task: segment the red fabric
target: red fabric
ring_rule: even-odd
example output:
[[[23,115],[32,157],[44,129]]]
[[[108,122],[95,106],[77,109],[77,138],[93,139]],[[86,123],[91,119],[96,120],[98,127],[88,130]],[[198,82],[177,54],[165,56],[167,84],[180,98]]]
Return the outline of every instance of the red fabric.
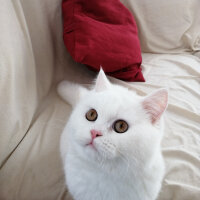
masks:
[[[134,18],[127,8],[118,0],[63,0],[62,4],[64,32],[63,35],[65,44],[69,52],[75,61],[86,65],[90,68],[96,71],[99,71],[101,65],[104,71],[111,76],[128,81],[144,81],[140,66],[142,61],[140,45],[137,33],[137,27]]]

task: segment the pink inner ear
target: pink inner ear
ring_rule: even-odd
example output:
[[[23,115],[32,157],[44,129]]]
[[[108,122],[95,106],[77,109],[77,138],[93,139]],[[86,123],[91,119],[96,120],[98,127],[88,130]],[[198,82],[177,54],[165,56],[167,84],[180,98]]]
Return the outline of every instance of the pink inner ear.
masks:
[[[167,106],[168,98],[168,94],[167,90],[163,89],[147,97],[143,102],[143,106],[144,108],[150,116],[151,118],[152,124],[156,123],[158,121],[165,110]]]

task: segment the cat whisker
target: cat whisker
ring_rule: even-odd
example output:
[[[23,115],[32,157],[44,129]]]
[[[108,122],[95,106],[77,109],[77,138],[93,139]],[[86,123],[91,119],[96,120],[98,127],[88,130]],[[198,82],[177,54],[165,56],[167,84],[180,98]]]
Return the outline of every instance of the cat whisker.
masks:
[[[102,169],[104,169],[105,163],[106,158],[105,160],[106,156],[105,152],[103,152],[102,161],[101,159],[102,163],[101,161]]]
[[[127,164],[126,171],[124,174],[124,175],[128,173],[130,165],[129,159],[124,155],[120,152],[122,151],[117,150],[117,152],[118,152],[121,159],[125,161],[125,164]]]

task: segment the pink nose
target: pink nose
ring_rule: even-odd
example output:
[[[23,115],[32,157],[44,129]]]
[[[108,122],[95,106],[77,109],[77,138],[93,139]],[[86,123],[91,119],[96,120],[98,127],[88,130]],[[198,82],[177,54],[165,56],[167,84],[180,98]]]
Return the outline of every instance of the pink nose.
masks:
[[[99,131],[93,129],[89,132],[91,132],[92,140],[96,138],[97,137],[102,136],[102,133]]]

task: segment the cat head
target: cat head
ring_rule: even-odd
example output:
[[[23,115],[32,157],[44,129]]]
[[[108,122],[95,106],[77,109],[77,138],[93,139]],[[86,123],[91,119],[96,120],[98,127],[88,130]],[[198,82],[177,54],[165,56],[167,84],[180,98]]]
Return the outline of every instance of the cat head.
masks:
[[[69,103],[74,107],[70,118],[68,122],[66,131],[62,134],[69,134],[70,148],[74,148],[76,153],[83,158],[89,161],[98,163],[99,159],[109,163],[114,163],[118,162],[123,163],[127,160],[144,165],[153,156],[155,152],[160,150],[160,143],[162,136],[162,132],[160,128],[160,119],[167,106],[168,97],[168,93],[166,89],[161,89],[145,97],[138,96],[138,95],[124,87],[112,84],[109,81],[102,70],[100,70],[93,89],[89,90],[86,89],[68,82],[62,82],[58,88],[58,93]]]

